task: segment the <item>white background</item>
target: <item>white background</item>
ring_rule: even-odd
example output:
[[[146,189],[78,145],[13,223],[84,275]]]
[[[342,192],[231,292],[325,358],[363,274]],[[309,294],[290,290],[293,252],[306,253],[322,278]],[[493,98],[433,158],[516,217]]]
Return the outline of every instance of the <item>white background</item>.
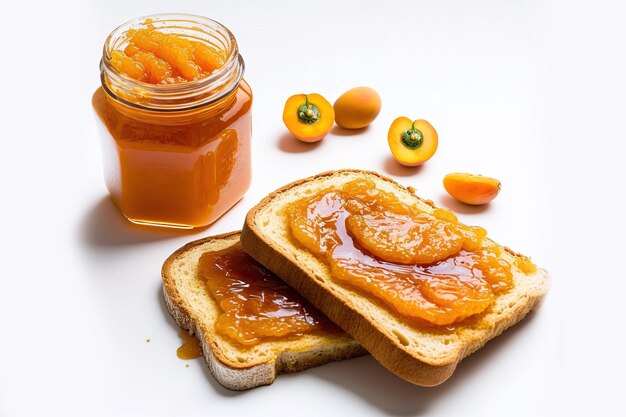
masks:
[[[485,416],[623,415],[623,342],[626,281],[623,252],[625,101],[625,6],[621,2],[511,1],[370,2],[308,1],[260,2],[151,0],[147,1],[14,2],[3,6],[0,28],[0,141],[2,275],[0,282],[0,416],[61,415],[251,415],[382,415]],[[456,210],[464,222],[485,226],[492,237],[530,256],[553,274],[553,287],[541,310],[463,362],[450,380],[438,388],[420,388],[401,381],[368,357],[279,377],[274,385],[242,393],[228,392],[215,382],[200,359],[184,363],[174,354],[180,342],[175,325],[164,309],[160,288],[160,265],[171,252],[190,240],[240,228],[245,214],[260,198],[286,182],[326,170],[347,167],[377,170],[417,189],[421,195]],[[105,37],[117,25],[141,15],[172,11],[197,13],[221,21],[235,33],[246,62],[246,78],[254,90],[253,183],[245,198],[212,227],[188,233],[137,228],[124,221],[108,199],[101,172],[100,149],[90,99],[99,82],[98,62]],[[335,129],[320,145],[302,145],[287,134],[281,120],[283,101],[292,94],[319,92],[332,102],[346,89],[361,85],[372,86],[382,95],[383,111],[370,129],[354,135]],[[387,129],[394,117],[427,118],[440,133],[439,153],[421,169],[403,169],[392,160],[386,144]],[[458,170],[498,177],[504,185],[500,196],[488,208],[472,210],[447,199],[441,183],[444,174]]]

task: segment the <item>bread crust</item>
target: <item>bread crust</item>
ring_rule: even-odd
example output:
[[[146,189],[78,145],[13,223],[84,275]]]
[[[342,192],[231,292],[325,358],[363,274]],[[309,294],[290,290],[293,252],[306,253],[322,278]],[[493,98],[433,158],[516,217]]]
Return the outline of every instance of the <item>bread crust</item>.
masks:
[[[245,251],[289,284],[367,349],[378,362],[403,379],[420,386],[432,386],[439,385],[450,377],[461,360],[481,347],[488,341],[502,333],[505,329],[517,323],[542,301],[548,287],[548,273],[540,268],[536,274],[538,289],[523,295],[522,300],[512,303],[503,315],[494,317],[490,313],[474,320],[467,332],[459,331],[462,336],[459,343],[455,343],[440,357],[423,354],[415,349],[407,348],[398,337],[390,336],[390,330],[368,316],[359,304],[337,291],[338,284],[321,279],[306,269],[293,253],[286,251],[263,231],[263,227],[259,223],[259,213],[283,195],[299,187],[336,176],[349,175],[369,176],[388,183],[397,189],[410,194],[420,202],[431,208],[435,208],[434,203],[415,195],[415,191],[375,172],[358,170],[340,170],[326,172],[296,181],[281,188],[270,194],[248,212],[241,236],[242,245]],[[431,335],[418,329],[414,331],[418,340],[421,335],[425,340]],[[505,247],[507,255],[521,256]],[[396,316],[398,323],[405,323],[406,319]],[[328,274],[328,266],[318,261]],[[376,304],[377,300],[369,300],[371,304]]]
[[[273,383],[279,373],[296,372],[333,361],[347,359],[363,355],[367,353],[359,344],[346,335],[319,336],[304,349],[288,341],[282,343],[280,351],[273,357],[249,360],[244,363],[233,360],[226,355],[222,346],[226,342],[215,334],[212,323],[207,322],[198,311],[194,309],[193,300],[186,299],[181,287],[181,276],[177,277],[173,267],[174,263],[196,248],[204,244],[224,240],[232,240],[230,246],[238,241],[239,230],[209,237],[188,243],[169,256],[162,267],[162,282],[164,299],[168,310],[179,327],[187,331],[198,339],[201,346],[204,358],[210,371],[219,383],[229,389],[239,391]],[[242,357],[247,353],[242,349]]]

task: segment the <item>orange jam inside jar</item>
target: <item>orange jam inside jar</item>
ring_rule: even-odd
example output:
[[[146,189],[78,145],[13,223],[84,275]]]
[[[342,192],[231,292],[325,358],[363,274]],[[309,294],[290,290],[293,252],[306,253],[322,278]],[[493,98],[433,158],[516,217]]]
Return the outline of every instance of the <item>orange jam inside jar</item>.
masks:
[[[145,17],[128,22],[114,30],[105,42],[101,64],[101,87],[93,94],[92,101],[100,127],[106,185],[115,204],[132,223],[184,228],[202,227],[211,224],[241,199],[249,187],[251,179],[251,117],[252,91],[243,78],[244,63],[233,35],[226,27],[210,19],[198,16],[176,14]]]

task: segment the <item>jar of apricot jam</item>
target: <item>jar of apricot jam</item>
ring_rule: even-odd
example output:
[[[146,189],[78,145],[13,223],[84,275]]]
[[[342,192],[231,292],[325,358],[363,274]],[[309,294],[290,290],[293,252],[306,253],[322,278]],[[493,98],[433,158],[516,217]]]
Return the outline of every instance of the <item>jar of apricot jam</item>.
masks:
[[[208,18],[191,15],[170,14],[139,18],[121,25],[110,34],[105,43],[101,63],[101,86],[93,95],[92,101],[101,131],[105,181],[113,201],[127,218],[134,223],[171,227],[192,228],[211,224],[240,200],[249,187],[251,179],[250,152],[252,91],[243,78],[244,63],[233,35],[226,27]]]

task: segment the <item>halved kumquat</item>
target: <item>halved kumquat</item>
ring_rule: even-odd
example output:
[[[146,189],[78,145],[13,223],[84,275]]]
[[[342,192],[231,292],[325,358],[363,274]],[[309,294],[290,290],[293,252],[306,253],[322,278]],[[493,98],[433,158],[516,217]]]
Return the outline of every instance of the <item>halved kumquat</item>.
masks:
[[[483,205],[488,203],[494,199],[498,194],[501,188],[501,183],[498,179],[483,176],[465,173],[452,173],[445,176],[443,182],[444,187],[449,194],[460,202],[470,205]]]
[[[325,98],[318,94],[298,94],[289,97],[285,104],[283,115],[283,120],[288,130],[297,138],[305,142],[316,142],[324,138],[329,132],[334,123],[335,115],[333,107]]]
[[[395,119],[390,128],[388,134],[388,143],[391,151],[395,159],[401,164],[407,166],[417,166],[422,164],[432,157],[436,152],[438,145],[438,136],[436,131],[432,125],[427,121],[422,119],[413,121],[406,117],[400,117]]]

